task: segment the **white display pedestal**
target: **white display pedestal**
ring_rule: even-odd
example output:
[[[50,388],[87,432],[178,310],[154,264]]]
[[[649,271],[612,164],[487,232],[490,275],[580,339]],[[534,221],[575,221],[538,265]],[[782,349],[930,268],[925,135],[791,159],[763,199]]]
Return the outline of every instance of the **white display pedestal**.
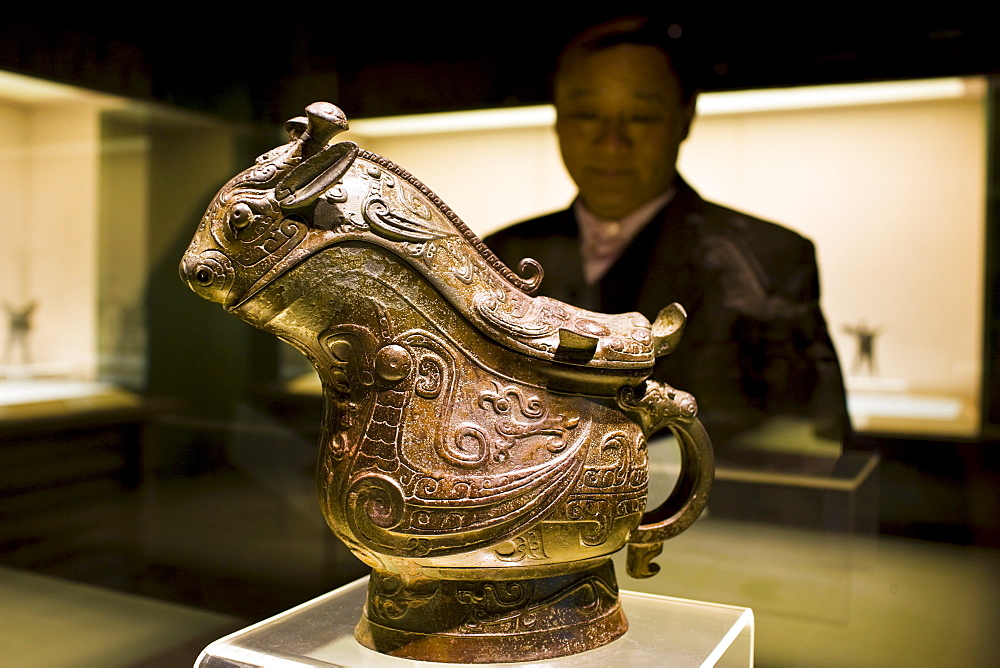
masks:
[[[481,666],[533,666],[587,668],[662,666],[753,666],[754,620],[751,609],[623,591],[620,598],[630,625],[628,633],[608,645],[576,655],[533,662],[512,664],[474,664]],[[363,647],[355,641],[353,633],[366,599],[368,578],[366,577],[214,642],[202,652],[196,665],[203,668],[261,666],[337,666],[357,668],[438,666],[453,665],[410,660],[383,655]]]

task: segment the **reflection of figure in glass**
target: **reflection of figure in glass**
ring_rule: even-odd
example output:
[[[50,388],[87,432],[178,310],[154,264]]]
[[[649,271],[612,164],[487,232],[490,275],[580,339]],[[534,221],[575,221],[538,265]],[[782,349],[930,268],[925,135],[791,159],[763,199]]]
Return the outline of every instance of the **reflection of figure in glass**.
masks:
[[[555,80],[556,129],[564,162],[580,193],[569,209],[509,227],[486,239],[487,245],[512,267],[524,257],[535,257],[547,271],[539,293],[593,310],[608,312],[639,311],[652,321],[662,307],[677,301],[689,312],[688,327],[675,353],[658,360],[655,377],[696,395],[701,419],[717,445],[723,448],[735,436],[779,415],[811,420],[817,434],[838,439],[848,427],[846,403],[839,364],[819,306],[818,272],[812,243],[791,230],[705,201],[676,172],[675,162],[694,115],[700,59],[694,58],[680,27],[639,18],[621,18],[589,29],[572,40],[561,56]]]
[[[858,373],[863,367],[867,367],[868,375],[872,376],[877,375],[877,368],[874,355],[874,344],[875,338],[882,330],[878,327],[869,327],[863,320],[860,324],[844,326],[843,331],[856,337],[857,341],[857,350],[851,373]]]
[[[4,363],[9,365],[14,363],[13,357],[16,348],[20,348],[22,364],[26,365],[30,363],[30,354],[28,337],[31,329],[31,317],[36,307],[36,303],[32,301],[19,309],[12,306],[5,301],[4,306],[8,316],[8,338],[5,346]]]

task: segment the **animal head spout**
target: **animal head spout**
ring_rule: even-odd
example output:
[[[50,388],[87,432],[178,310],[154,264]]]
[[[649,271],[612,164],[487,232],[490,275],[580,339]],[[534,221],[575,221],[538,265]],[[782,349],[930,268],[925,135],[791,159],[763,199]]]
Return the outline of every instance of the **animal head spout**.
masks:
[[[334,136],[348,128],[347,118],[337,106],[318,101],[306,108],[306,116],[293,119],[286,124],[290,142],[259,157],[254,165],[229,181],[211,203],[180,265],[181,278],[200,296],[228,307],[235,306],[256,292],[284,262],[292,258],[307,236],[312,209],[323,194],[342,179],[357,156],[358,147],[349,141],[330,145]]]

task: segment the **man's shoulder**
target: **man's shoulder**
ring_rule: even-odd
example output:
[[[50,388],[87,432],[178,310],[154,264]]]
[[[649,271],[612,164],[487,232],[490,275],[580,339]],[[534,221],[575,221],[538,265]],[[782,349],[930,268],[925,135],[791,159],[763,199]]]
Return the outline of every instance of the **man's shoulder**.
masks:
[[[777,223],[700,198],[694,215],[700,216],[709,229],[724,230],[728,233],[738,235],[755,246],[775,250],[791,248],[809,249],[814,245],[808,238],[789,228]]]

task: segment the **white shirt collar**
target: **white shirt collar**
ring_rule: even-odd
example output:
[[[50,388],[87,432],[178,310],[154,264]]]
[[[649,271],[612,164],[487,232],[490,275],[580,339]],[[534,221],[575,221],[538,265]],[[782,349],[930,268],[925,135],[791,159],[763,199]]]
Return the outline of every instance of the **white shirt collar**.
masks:
[[[595,284],[617,260],[635,237],[674,196],[676,188],[671,186],[666,192],[644,204],[620,219],[616,220],[601,219],[588,210],[578,196],[573,204],[573,211],[579,226],[584,275],[588,284]]]

